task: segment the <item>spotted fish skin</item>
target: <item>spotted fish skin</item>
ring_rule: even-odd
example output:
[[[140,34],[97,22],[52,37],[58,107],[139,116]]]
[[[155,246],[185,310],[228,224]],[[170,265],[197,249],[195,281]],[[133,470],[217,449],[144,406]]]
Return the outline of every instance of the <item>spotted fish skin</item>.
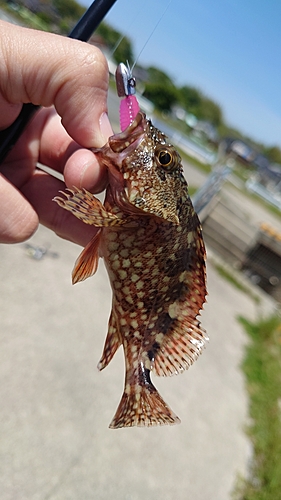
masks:
[[[98,366],[101,371],[109,363],[119,346],[123,345],[126,369],[125,388],[118,409],[109,427],[146,426],[178,423],[179,419],[166,404],[151,382],[150,372],[165,376],[179,373],[188,368],[198,357],[205,345],[207,338],[197,318],[205,301],[206,292],[205,249],[199,220],[190,200],[179,154],[167,141],[166,136],[152,125],[140,111],[133,123],[123,133],[112,136],[106,146],[94,151],[102,165],[107,165],[109,172],[109,184],[104,205],[86,190],[73,189],[62,198],[56,197],[57,203],[85,222],[100,227],[98,233],[82,252],[75,265],[73,273],[73,283],[85,279],[96,271],[99,255],[104,258],[113,292],[112,310],[103,354]]]

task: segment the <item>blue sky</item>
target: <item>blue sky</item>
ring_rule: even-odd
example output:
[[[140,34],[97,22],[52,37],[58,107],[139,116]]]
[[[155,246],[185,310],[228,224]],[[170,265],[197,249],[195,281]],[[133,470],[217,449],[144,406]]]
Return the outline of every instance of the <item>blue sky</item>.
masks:
[[[117,0],[106,19],[108,23],[131,38],[136,58],[168,5],[167,11],[141,54],[139,62],[144,65],[154,65],[162,69],[172,77],[177,85],[188,84],[199,88],[207,95],[221,105],[227,123],[238,128],[249,136],[268,145],[281,145],[281,0],[171,0],[127,0]],[[79,0],[84,5],[89,7],[91,0]]]

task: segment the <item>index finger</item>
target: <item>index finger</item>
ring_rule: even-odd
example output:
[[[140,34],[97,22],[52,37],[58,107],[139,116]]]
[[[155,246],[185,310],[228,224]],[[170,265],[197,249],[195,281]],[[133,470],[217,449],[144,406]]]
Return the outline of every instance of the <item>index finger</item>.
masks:
[[[40,32],[16,26],[0,21],[1,36],[0,41],[0,92],[4,100],[9,104],[16,105],[29,102],[47,107],[54,104],[64,126],[71,137],[84,147],[98,147],[103,145],[106,139],[101,130],[101,120],[107,110],[108,66],[105,58],[98,48],[83,42],[48,33]]]

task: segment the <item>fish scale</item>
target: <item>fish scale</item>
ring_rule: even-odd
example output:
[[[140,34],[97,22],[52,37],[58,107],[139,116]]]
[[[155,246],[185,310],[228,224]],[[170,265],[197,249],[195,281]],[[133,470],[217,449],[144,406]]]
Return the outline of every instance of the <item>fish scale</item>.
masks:
[[[124,393],[110,427],[147,426],[178,423],[179,419],[164,401],[151,381],[150,372],[164,376],[180,373],[189,367],[198,357],[205,345],[207,337],[197,318],[205,301],[206,292],[205,249],[199,220],[192,206],[179,154],[161,131],[155,128],[143,113],[139,112],[133,122],[124,132],[112,136],[102,149],[93,149],[100,164],[108,168],[109,180],[104,205],[93,195],[85,190],[74,189],[65,194],[65,198],[56,197],[54,201],[86,223],[95,225],[100,228],[98,232],[81,253],[73,269],[73,282],[81,281],[92,275],[97,269],[99,255],[104,258],[113,293],[112,308],[104,350],[98,366],[100,370],[106,367],[119,347],[123,345],[126,370]]]

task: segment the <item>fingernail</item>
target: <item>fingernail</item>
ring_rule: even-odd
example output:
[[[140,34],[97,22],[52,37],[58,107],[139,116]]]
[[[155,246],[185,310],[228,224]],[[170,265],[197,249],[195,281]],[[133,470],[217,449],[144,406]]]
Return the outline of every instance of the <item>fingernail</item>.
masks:
[[[84,187],[89,190],[95,185],[97,175],[96,172],[96,163],[94,162],[90,162],[86,164],[85,164],[81,172],[80,179],[80,188]]]
[[[93,193],[98,193],[104,190],[107,184],[107,172],[106,168],[101,166],[96,162],[90,162],[86,164],[83,169],[80,176],[80,188],[85,188],[89,191]]]
[[[107,113],[103,113],[100,118],[99,121],[100,129],[101,133],[104,138],[104,143],[106,143],[108,139],[113,133],[109,119]]]

